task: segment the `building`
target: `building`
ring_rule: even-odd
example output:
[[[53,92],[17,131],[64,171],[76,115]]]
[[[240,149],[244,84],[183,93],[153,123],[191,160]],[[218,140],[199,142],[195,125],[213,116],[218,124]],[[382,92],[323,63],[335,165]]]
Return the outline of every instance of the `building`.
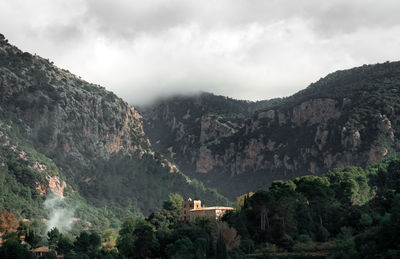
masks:
[[[218,220],[229,210],[234,210],[234,208],[230,207],[217,206],[211,207],[206,207],[201,205],[201,200],[193,200],[189,197],[187,200],[183,202],[182,206],[181,217],[180,216],[181,221],[186,221],[184,222],[193,221],[197,218],[202,217],[203,217],[211,219]]]
[[[47,254],[51,253],[53,251],[47,246],[41,246],[43,247],[39,247],[31,250],[31,252],[32,252],[38,257],[42,257],[46,255]]]
[[[190,212],[190,221],[194,221],[195,219],[199,217],[203,217],[217,220],[221,220],[219,219],[229,210],[234,210],[234,208],[230,207],[216,206],[214,207],[204,207],[197,209],[192,209]]]
[[[193,209],[197,209],[201,208],[201,200],[193,200],[190,198],[186,199],[188,200],[183,201],[182,205],[182,209],[180,219],[182,221],[188,222],[190,219],[190,211]]]

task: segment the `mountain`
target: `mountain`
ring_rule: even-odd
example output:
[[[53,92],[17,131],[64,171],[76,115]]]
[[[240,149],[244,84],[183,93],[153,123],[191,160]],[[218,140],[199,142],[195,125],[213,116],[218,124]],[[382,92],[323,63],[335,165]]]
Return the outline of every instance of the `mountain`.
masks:
[[[129,215],[147,215],[159,208],[171,192],[204,200],[208,204],[228,204],[228,200],[215,191],[205,188],[200,182],[191,180],[180,172],[178,168],[160,153],[154,151],[143,130],[142,117],[136,110],[114,94],[97,85],[91,84],[68,72],[55,66],[50,61],[23,51],[12,45],[0,33],[0,212],[4,209],[11,211],[21,219],[28,221],[44,218],[50,221],[55,207],[75,212],[70,216],[83,227],[102,228],[118,223]],[[57,203],[51,202],[54,196],[58,198]]]
[[[144,129],[151,142],[157,150],[169,153],[178,166],[188,175],[199,179],[232,199],[243,193],[267,187],[276,179],[290,179],[307,174],[321,174],[332,168],[350,166],[364,166],[375,163],[399,151],[400,109],[400,62],[387,62],[382,64],[370,65],[332,73],[290,97],[259,102],[243,101],[205,93],[197,96],[179,96],[163,100],[143,109]]]

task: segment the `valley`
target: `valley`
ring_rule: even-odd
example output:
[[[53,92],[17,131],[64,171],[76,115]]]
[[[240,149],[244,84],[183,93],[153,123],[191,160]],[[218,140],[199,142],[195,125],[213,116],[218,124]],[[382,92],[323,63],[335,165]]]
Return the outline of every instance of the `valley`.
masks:
[[[147,106],[135,107],[101,86],[89,83],[43,58],[20,50],[0,34],[0,258],[9,258],[107,258],[349,258],[399,257],[399,192],[400,62],[389,62],[334,72],[289,97],[253,102],[206,93],[169,97]]]

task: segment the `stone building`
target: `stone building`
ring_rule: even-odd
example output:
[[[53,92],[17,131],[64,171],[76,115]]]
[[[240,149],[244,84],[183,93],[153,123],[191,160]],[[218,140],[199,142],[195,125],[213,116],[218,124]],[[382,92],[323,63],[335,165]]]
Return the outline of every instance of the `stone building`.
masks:
[[[229,210],[234,210],[234,208],[230,207],[217,206],[211,207],[206,207],[201,205],[201,200],[193,200],[190,198],[186,199],[188,200],[183,201],[180,219],[185,222],[192,221],[199,217],[203,217],[218,220]]]
[[[192,200],[191,198],[187,198],[189,199],[183,201],[182,206],[181,216],[180,217],[181,221],[183,221],[188,222],[190,219],[190,211],[193,209],[197,209],[201,208],[201,200]]]

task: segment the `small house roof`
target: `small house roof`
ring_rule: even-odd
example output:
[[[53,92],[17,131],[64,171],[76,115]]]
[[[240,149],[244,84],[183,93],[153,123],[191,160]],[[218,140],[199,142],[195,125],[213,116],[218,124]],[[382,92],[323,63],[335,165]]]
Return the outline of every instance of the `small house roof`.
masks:
[[[213,210],[234,210],[234,208],[230,207],[219,206],[215,206],[213,207],[204,207],[195,209],[191,209],[190,212],[195,211]]]
[[[50,250],[48,246],[41,246],[43,247],[39,247],[32,250],[32,252],[50,252]]]

